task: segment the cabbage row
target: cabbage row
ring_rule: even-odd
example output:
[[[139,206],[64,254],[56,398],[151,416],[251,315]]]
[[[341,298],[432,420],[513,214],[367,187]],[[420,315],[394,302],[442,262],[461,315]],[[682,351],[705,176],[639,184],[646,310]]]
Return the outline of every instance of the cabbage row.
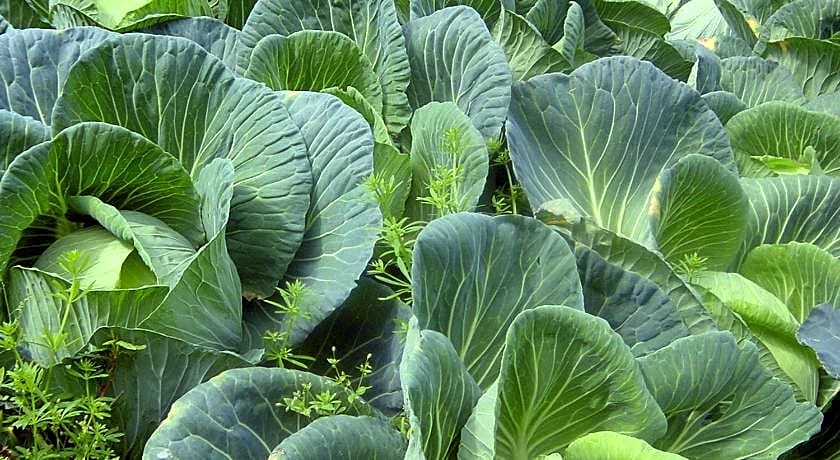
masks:
[[[600,459],[611,460],[840,458],[840,298],[840,1],[830,0],[446,0],[202,0],[174,1],[6,0],[0,8],[0,318],[14,326],[16,347],[0,354],[0,372],[22,359],[52,373],[51,387],[66,400],[87,391],[72,363],[97,353],[108,358],[99,392],[113,398],[109,423],[120,432],[119,457],[151,459]],[[21,409],[0,399],[0,416]]]

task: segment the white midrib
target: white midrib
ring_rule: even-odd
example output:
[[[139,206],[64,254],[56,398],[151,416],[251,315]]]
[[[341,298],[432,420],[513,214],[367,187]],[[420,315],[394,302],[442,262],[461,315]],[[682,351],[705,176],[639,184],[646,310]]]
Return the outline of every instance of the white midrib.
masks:
[[[580,112],[579,105],[576,103],[574,104],[578,120],[578,130],[580,137],[580,144],[583,150],[584,158],[586,169],[586,186],[589,197],[592,204],[592,217],[598,227],[603,227],[603,220],[601,214],[601,203],[594,188],[594,179],[588,146],[587,147],[582,117]],[[571,90],[570,92],[574,101],[573,93]],[[571,159],[571,151],[570,156]]]

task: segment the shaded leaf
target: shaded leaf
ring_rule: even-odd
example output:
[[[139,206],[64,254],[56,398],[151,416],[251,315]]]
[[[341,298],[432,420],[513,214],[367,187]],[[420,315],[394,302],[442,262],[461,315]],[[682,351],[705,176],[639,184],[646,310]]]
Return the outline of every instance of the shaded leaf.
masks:
[[[823,366],[832,378],[840,380],[840,356],[838,352],[840,348],[840,311],[831,304],[822,304],[814,308],[802,324],[801,328],[797,332],[797,339],[803,344],[815,350]]]

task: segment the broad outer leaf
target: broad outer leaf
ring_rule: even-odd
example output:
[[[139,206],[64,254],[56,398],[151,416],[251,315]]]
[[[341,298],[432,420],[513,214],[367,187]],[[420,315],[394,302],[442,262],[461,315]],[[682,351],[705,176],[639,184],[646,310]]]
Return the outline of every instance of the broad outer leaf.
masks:
[[[541,455],[560,451],[577,438],[598,431],[613,431],[651,441],[658,439],[666,430],[665,417],[646,387],[643,377],[629,349],[604,320],[572,308],[557,306],[543,306],[520,313],[508,331],[499,380],[496,431],[496,454],[499,458],[534,459]]]
[[[460,171],[457,182],[449,188],[454,205],[448,212],[474,211],[485,188],[489,167],[489,156],[485,141],[481,134],[471,123],[469,118],[452,102],[440,103],[432,102],[415,111],[411,123],[412,144],[409,159],[412,171],[412,188],[406,204],[406,214],[415,220],[428,221],[439,216],[439,211],[432,205],[418,201],[419,198],[427,198],[431,196],[430,183],[438,179],[442,171],[454,169]]]
[[[774,458],[818,432],[822,416],[812,403],[796,403],[791,387],[775,378],[759,364],[758,350],[749,342],[739,345],[729,332],[712,332],[678,340],[668,347],[639,359],[648,387],[668,419],[668,434],[653,443],[653,447],[692,458],[716,459],[751,458]]]
[[[173,404],[167,416],[151,436],[144,449],[143,458],[147,460],[165,459],[224,458],[266,458],[279,443],[318,417],[314,412],[310,418],[288,410],[280,404],[284,398],[291,398],[293,393],[304,389],[303,385],[312,385],[307,396],[310,400],[323,391],[331,391],[337,399],[346,401],[347,390],[328,379],[304,372],[278,368],[253,367],[226,371],[193,388]],[[373,415],[372,409],[358,400],[347,407],[346,415]]]
[[[840,45],[832,42],[798,37],[792,37],[781,41],[769,43],[763,54],[765,58],[778,62],[791,71],[803,90],[805,97],[811,99],[823,94],[833,93],[840,90]]]
[[[378,113],[382,111],[382,89],[377,76],[368,58],[352,39],[338,32],[305,30],[294,33],[288,36],[272,35],[263,38],[256,46],[251,54],[246,76],[263,83],[275,90],[303,90],[316,91],[336,87],[343,90],[352,87],[360,92]]]
[[[688,155],[661,175],[655,184],[650,206],[652,224],[659,250],[672,265],[676,265],[687,257],[695,255],[706,259],[706,267],[711,270],[726,270],[735,258],[744,238],[747,221],[748,200],[740,184],[738,177],[713,158],[699,155]]]
[[[424,459],[448,458],[448,453],[456,451],[458,434],[467,421],[482,392],[468,372],[448,338],[436,331],[418,329],[414,320],[409,330],[400,367],[400,378],[405,400],[405,408],[410,426],[408,454],[411,458]]]
[[[563,239],[549,228],[536,220],[519,216],[490,217],[478,214],[458,213],[432,221],[419,235],[414,248],[412,273],[413,285],[413,311],[419,320],[420,328],[440,331],[449,338],[471,374],[484,390],[497,378],[502,353],[504,335],[517,314],[524,310],[547,304],[560,304],[582,309],[583,303],[574,257]]]
[[[840,176],[840,119],[832,115],[810,111],[796,104],[787,102],[769,102],[744,111],[731,118],[726,126],[739,167],[742,176],[759,177],[773,175],[773,171],[759,159],[765,156],[795,161],[813,172],[821,172],[827,175]],[[808,147],[815,151],[812,158],[805,158]]]
[[[138,211],[158,218],[194,242],[202,237],[199,214],[198,197],[189,177],[176,159],[145,138],[119,127],[100,123],[82,123],[61,132],[51,142],[41,144],[18,156],[11,164],[0,182],[0,215],[6,216],[0,223],[0,269],[5,269],[24,231],[41,215],[50,215],[61,219],[68,210],[67,199],[76,195],[93,195],[119,209]]]
[[[405,449],[405,439],[389,421],[367,416],[356,417],[345,415],[336,415],[317,419],[285,439],[272,451],[269,460],[304,460],[316,458],[327,460],[402,460]]]
[[[172,403],[193,387],[223,371],[233,368],[249,366],[249,362],[241,356],[232,353],[204,348],[150,331],[134,329],[108,328],[98,330],[91,340],[93,344],[101,346],[105,341],[114,339],[145,347],[138,351],[120,351],[114,363],[113,379],[108,389],[108,395],[116,398],[112,410],[112,417],[125,435],[122,441],[124,455],[133,458],[140,457],[145,442],[163,419]]]
[[[397,135],[407,124],[412,113],[405,93],[411,74],[405,48],[405,43],[394,2],[390,0],[375,0],[369,1],[351,0],[339,2],[328,0],[259,0],[243,28],[243,44],[252,49],[259,40],[271,34],[289,35],[302,30],[332,30],[352,38],[369,59],[379,78],[383,93],[383,117],[391,135]]]
[[[640,439],[608,431],[603,431],[586,435],[572,442],[563,453],[563,460],[590,460],[594,459],[603,460],[687,460],[679,455],[661,451],[654,448],[644,441]]]
[[[327,359],[335,357],[339,360],[337,368],[354,378],[354,383],[358,383],[358,367],[368,361],[374,372],[360,382],[369,388],[364,395],[366,401],[387,415],[394,415],[402,410],[403,404],[398,367],[402,356],[405,337],[400,331],[400,322],[408,322],[411,313],[409,307],[394,297],[392,290],[368,278],[362,278],[345,303],[314,329],[305,342],[295,349],[302,354],[315,357],[316,361],[308,366],[309,371],[321,375],[330,375],[333,371]]]
[[[840,178],[821,176],[788,176],[772,178],[752,179],[742,179],[742,184],[750,202],[749,218],[746,237],[741,252],[742,256],[751,249],[762,244],[781,244],[794,241],[811,243],[827,251],[836,257],[840,257],[840,206],[836,206],[840,199]]]
[[[51,124],[53,108],[57,99],[63,91],[64,84],[71,67],[84,52],[94,47],[112,35],[106,31],[94,28],[78,28],[62,31],[35,29],[21,30],[0,35],[0,108],[12,111],[22,115],[29,116],[47,125]]]
[[[404,29],[409,60],[412,69],[411,82],[407,94],[411,106],[417,109],[432,101],[445,102],[455,102],[470,118],[475,126],[485,138],[495,138],[499,136],[506,116],[510,99],[511,70],[504,52],[493,40],[480,16],[472,9],[462,6],[444,8],[432,14],[409,22]]]
[[[657,177],[681,158],[691,153],[708,155],[720,161],[729,169],[735,170],[726,134],[717,117],[691,88],[673,80],[649,63],[623,57],[601,59],[582,66],[569,75],[551,74],[516,83],[514,87],[507,133],[514,169],[533,207],[558,199],[568,199],[579,214],[590,216],[597,225],[645,244],[651,244],[651,233],[648,222],[649,197]]]
[[[363,183],[373,172],[373,155],[374,143],[369,127],[362,117],[335,97],[316,93],[286,92],[283,97],[293,121],[299,128],[306,144],[314,182],[306,224],[304,238],[285,275],[285,280],[300,280],[306,287],[306,294],[301,306],[310,317],[296,319],[292,342],[299,342],[316,326],[344,302],[371,258],[382,220],[378,205],[363,187]],[[286,330],[281,318],[275,312],[276,308],[262,303],[254,310],[246,311],[246,324],[253,348],[259,348],[264,334],[268,329]]]
[[[840,310],[830,304],[822,304],[813,309],[797,333],[797,338],[801,343],[814,349],[828,374],[836,380],[840,380]]]
[[[216,158],[227,158],[233,162],[236,178],[226,237],[231,256],[236,264],[246,297],[268,296],[272,293],[302,239],[311,186],[311,175],[303,140],[278,95],[256,82],[235,78],[232,71],[193,42],[180,38],[129,33],[110,40],[88,53],[73,67],[53,120],[54,128],[58,129],[86,120],[95,120],[123,126],[141,134],[178,158],[195,180],[203,167]]]
[[[746,259],[740,269],[741,274],[766,289],[784,302],[799,323],[804,322],[814,307],[826,303],[840,306],[840,259],[814,245],[806,243],[791,242],[786,244],[760,246],[749,252]]]
[[[734,94],[749,107],[754,107],[768,101],[780,100],[794,102],[804,98],[801,86],[790,71],[776,62],[763,59],[757,56],[746,57],[738,56],[721,60],[721,73],[720,86],[722,90],[728,91]]]
[[[24,151],[35,145],[50,139],[50,134],[49,127],[34,119],[17,114],[6,110],[0,109],[0,177],[15,157]]]
[[[678,338],[689,335],[689,331],[683,321],[675,303],[656,283],[632,271],[629,267],[625,269],[606,260],[593,250],[585,246],[579,246],[576,250],[578,268],[584,295],[584,306],[587,313],[600,317],[607,321],[612,329],[620,335],[635,357],[641,356],[666,346]]]
[[[222,61],[231,69],[237,69],[237,65],[241,62],[243,54],[246,50],[241,44],[241,32],[216,19],[205,17],[194,17],[161,23],[143,31],[147,33],[185,38],[195,42],[205,50]],[[230,0],[229,3],[243,3],[243,0]]]

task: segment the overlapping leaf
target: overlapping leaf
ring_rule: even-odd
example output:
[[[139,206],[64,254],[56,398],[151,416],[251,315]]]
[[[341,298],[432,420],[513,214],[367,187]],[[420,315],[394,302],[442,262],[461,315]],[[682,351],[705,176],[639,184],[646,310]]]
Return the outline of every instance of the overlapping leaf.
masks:
[[[822,304],[812,310],[797,333],[799,341],[815,350],[826,371],[835,379],[840,379],[840,356],[838,352],[840,348],[840,310],[830,304]]]
[[[691,153],[705,154],[717,159],[733,171],[734,166],[725,131],[715,115],[692,89],[673,80],[650,64],[629,58],[619,57],[602,59],[582,66],[569,75],[555,74],[538,77],[515,84],[510,116],[507,123],[507,135],[516,174],[534,207],[556,199],[567,199],[580,214],[591,217],[597,225],[646,244],[651,243],[648,215],[649,197],[657,177],[681,158]]]
[[[667,347],[639,360],[648,387],[668,419],[668,433],[652,444],[655,448],[692,458],[697,457],[720,459],[763,457],[774,458],[818,432],[823,417],[812,403],[796,403],[791,387],[776,379],[759,364],[757,348],[748,342],[740,346],[730,333],[713,332],[681,339]]]
[[[233,162],[236,178],[226,238],[229,252],[236,264],[246,297],[266,296],[271,294],[299,245],[303,235],[305,214],[309,206],[311,176],[303,140],[278,95],[256,82],[235,78],[232,72],[196,44],[181,38],[129,34],[107,41],[89,53],[73,67],[53,120],[54,128],[59,129],[87,120],[103,121],[125,127],[143,135],[177,158],[193,178],[215,158],[227,158]]]
[[[544,306],[521,313],[512,324],[507,336],[498,389],[495,454],[502,458],[537,458],[541,455],[559,451],[581,436],[598,431],[613,431],[651,441],[658,439],[666,430],[665,418],[646,387],[641,373],[628,348],[604,320],[568,307]]]
[[[449,452],[455,452],[457,435],[468,419],[482,391],[468,372],[449,339],[436,331],[418,329],[415,324],[409,331],[400,368],[400,375],[405,401],[405,406],[410,425],[408,454],[414,458],[446,458]]]
[[[704,258],[708,269],[717,270],[726,270],[735,257],[744,237],[747,220],[746,213],[748,201],[736,176],[711,157],[690,154],[677,163],[673,168],[666,170],[656,183],[651,201],[651,211],[657,244],[665,259],[675,265],[694,255]]]
[[[402,460],[405,447],[405,440],[392,424],[386,421],[368,416],[336,415],[317,419],[283,440],[271,453],[268,460],[304,460],[312,458],[335,460],[352,460],[356,459],[379,460]]]
[[[306,294],[302,304],[310,317],[296,320],[293,342],[301,340],[346,299],[373,253],[373,247],[377,239],[382,217],[377,204],[363,187],[363,181],[373,173],[373,139],[367,124],[361,116],[334,97],[315,93],[301,93],[289,92],[282,95],[294,123],[298,125],[306,144],[314,182],[303,240],[285,275],[285,279],[302,281],[306,287]],[[277,327],[283,320],[274,313],[274,307],[262,304],[245,314],[252,346],[258,347],[266,330]]]
[[[797,168],[801,173],[824,174],[840,177],[840,120],[831,115],[809,111],[793,103],[781,102],[770,102],[739,113],[730,119],[727,125],[732,147],[738,161],[739,169],[742,176],[761,177],[776,174],[791,173]]]
[[[519,216],[492,217],[476,214],[458,213],[433,221],[418,236],[414,251],[413,280],[413,312],[418,317],[420,328],[440,331],[449,338],[471,374],[482,388],[487,388],[496,379],[501,359],[504,336],[517,313],[546,303],[582,308],[583,302],[574,257],[563,239],[546,226],[535,220]]]
[[[19,154],[33,146],[42,142],[49,140],[50,136],[49,127],[38,121],[6,110],[0,109],[0,177],[14,159]]]
[[[193,388],[173,403],[168,415],[151,436],[144,448],[143,458],[150,460],[162,458],[212,458],[217,457],[266,458],[281,441],[297,432],[319,416],[314,413],[308,417],[276,405],[307,385],[310,398],[323,391],[329,391],[346,402],[346,389],[325,378],[307,373],[279,368],[253,367],[226,371]],[[346,415],[373,415],[372,409],[359,400],[347,407]]]
[[[93,28],[78,28],[61,32],[53,30],[30,29],[0,35],[0,108],[12,111],[25,116],[29,116],[47,125],[51,124],[54,104],[62,92],[64,84],[71,67],[84,52],[94,47],[112,35],[106,31]]]
[[[755,179],[742,179],[742,185],[750,201],[750,206],[746,237],[741,252],[744,255],[751,249],[762,244],[781,244],[793,241],[813,244],[827,251],[836,257],[840,256],[840,208],[836,205],[840,200],[840,179],[826,176],[788,176],[784,177]]]
[[[432,101],[445,102],[455,102],[470,118],[475,126],[485,138],[498,137],[505,119],[510,98],[511,71],[504,53],[493,40],[480,16],[470,8],[459,6],[446,8],[408,23],[404,30],[411,71],[411,83],[407,92],[410,105],[416,110]]]
[[[394,2],[386,0],[337,2],[325,0],[261,0],[256,3],[243,29],[243,44],[252,49],[259,40],[271,34],[287,36],[302,30],[321,30],[338,32],[350,37],[365,54],[378,75],[383,95],[383,118],[391,134],[397,135],[407,123],[411,114],[405,92],[409,82],[410,71],[405,48],[405,41],[398,21]]]

